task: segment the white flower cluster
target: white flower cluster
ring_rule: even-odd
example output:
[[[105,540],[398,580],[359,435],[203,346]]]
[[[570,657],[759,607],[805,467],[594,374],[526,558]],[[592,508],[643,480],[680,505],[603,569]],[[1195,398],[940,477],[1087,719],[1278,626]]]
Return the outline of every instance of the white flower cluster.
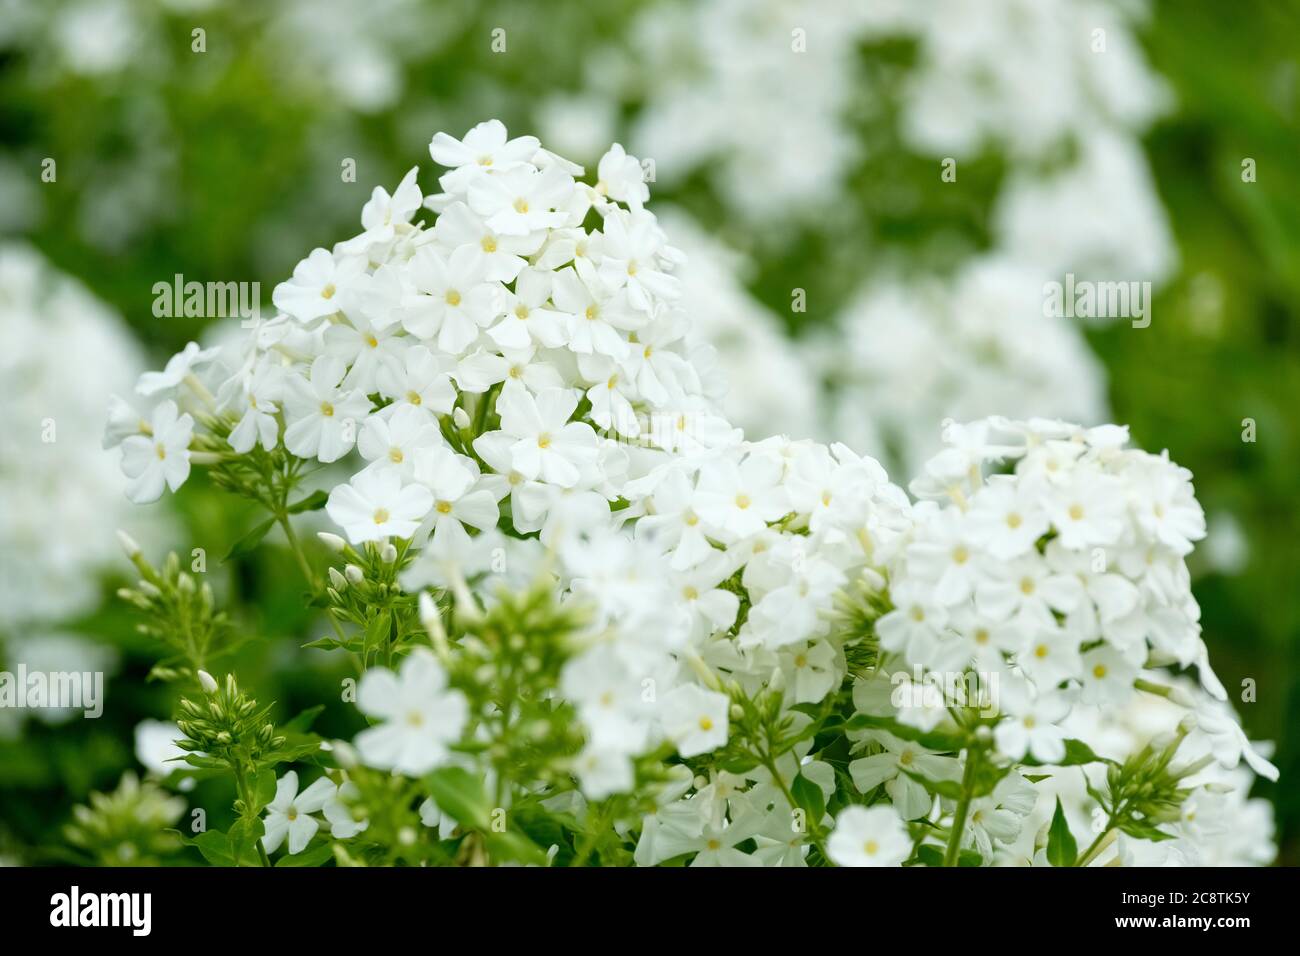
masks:
[[[128,386],[144,366],[143,356],[118,317],[77,282],[55,271],[33,249],[17,244],[0,245],[0,323],[6,331],[6,347],[0,354],[0,399],[12,424],[0,432],[0,498],[5,504],[0,510],[0,634],[37,622],[75,617],[93,607],[99,596],[99,573],[119,557],[112,535],[130,510],[121,497],[122,482],[112,458],[102,453],[97,433],[101,407],[108,394]]]
[[[1183,559],[1205,528],[1187,473],[1164,458],[1124,449],[1125,430],[996,419],[947,429],[948,446],[915,482],[916,506],[875,461],[836,446],[779,437],[750,442],[719,413],[673,270],[680,258],[649,211],[640,164],[616,145],[600,161],[594,186],[577,180],[582,170],[492,120],[457,140],[440,132],[430,144],[443,192],[423,199],[411,171],[393,194],[377,188],[362,213],[362,234],[311,254],[273,294],[280,315],[258,328],[230,373],[216,355],[192,345],[136,389],[158,402],[144,420],[118,409],[111,421],[137,501],[184,482],[192,460],[224,462],[277,448],[351,471],[329,494],[326,512],[355,545],[372,542],[396,558],[395,538],[420,551],[400,583],[459,594],[488,575],[520,588],[547,568],[566,597],[590,610],[590,622],[560,675],[558,691],[579,713],[585,743],[571,768],[587,801],[634,790],[636,759],[669,740],[684,762],[726,752],[736,757],[703,778],[676,764],[637,840],[636,862],[648,865],[693,852],[693,864],[800,865],[831,818],[790,820],[837,793],[837,771],[799,733],[849,697],[863,725],[844,726],[859,755],[849,770],[863,796],[883,786],[889,800],[845,809],[821,852],[840,864],[899,864],[919,846],[908,821],[946,819],[953,807],[938,785],[961,777],[962,759],[891,734],[946,729],[946,705],[897,703],[898,672],[997,674],[1003,691],[989,747],[1010,765],[1060,763],[1066,756],[1070,710],[1129,705],[1155,666],[1195,666],[1205,686],[1224,696],[1206,661]],[[470,724],[466,699],[432,653],[409,653],[397,673],[375,666],[363,677],[357,705],[376,722],[354,741],[365,765],[415,776],[467,758],[455,748]],[[968,842],[990,861],[1021,837],[1040,792],[1015,769],[970,812]],[[1189,703],[1217,761],[1273,774],[1220,704],[1164,685],[1163,692]],[[278,796],[267,830],[301,848],[313,834],[282,827],[297,779]],[[425,595],[426,627],[437,634],[437,613]],[[432,226],[414,220],[421,205],[438,213]],[[1014,473],[985,475],[986,467],[1009,460]],[[322,789],[299,809],[323,809]]]
[[[812,364],[824,370],[829,381],[826,431],[855,447],[878,450],[913,474],[936,451],[941,423],[993,415],[1057,417],[1068,420],[1093,422],[1105,420],[1104,371],[1075,325],[1042,315],[1042,274],[1007,257],[992,254],[968,260],[952,278],[883,278],[865,285],[842,311],[833,327],[818,335],[811,346]]]
[[[957,264],[952,274],[911,276],[871,273],[808,349],[801,343],[785,349],[826,384],[823,439],[845,441],[911,473],[937,449],[935,424],[946,418],[1043,415],[1093,423],[1105,420],[1104,377],[1074,322],[1043,314],[1044,284],[1072,272],[1081,276],[1166,282],[1176,265],[1176,249],[1137,136],[1168,107],[1167,85],[1145,62],[1132,32],[1145,6],[1131,3],[1003,0],[976,5],[960,0],[857,4],[762,2],[682,2],[648,10],[633,27],[645,69],[636,71],[610,57],[593,58],[588,87],[567,110],[562,99],[544,112],[557,136],[578,110],[588,117],[618,112],[600,105],[613,97],[637,104],[627,138],[641,154],[655,158],[658,179],[672,186],[695,174],[706,178],[726,210],[729,224],[752,231],[754,243],[778,246],[788,230],[760,228],[803,216],[840,247],[853,234],[869,234],[872,224],[853,202],[845,185],[859,157],[888,148],[857,127],[880,118],[884,101],[898,111],[896,138],[905,152],[962,164],[992,151],[1005,157],[1007,172],[989,213],[990,251]],[[747,387],[752,349],[718,341],[721,363],[750,407],[760,410],[762,390]],[[914,59],[903,69],[885,68],[863,46],[900,43],[914,46]],[[939,180],[936,165],[935,189],[962,188]]]

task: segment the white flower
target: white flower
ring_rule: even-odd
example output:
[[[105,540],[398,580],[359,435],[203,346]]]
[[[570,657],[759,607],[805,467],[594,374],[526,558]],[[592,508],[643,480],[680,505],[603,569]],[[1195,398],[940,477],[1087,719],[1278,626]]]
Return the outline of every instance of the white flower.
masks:
[[[1030,699],[1025,699],[1026,694],[1013,693],[1014,684],[1008,684],[1003,693],[1007,714],[994,728],[994,739],[999,751],[1014,760],[1022,759],[1028,752],[1041,763],[1052,764],[1065,757],[1065,734],[1060,724],[1070,709],[1070,704],[1061,694],[1045,691]]]
[[[264,820],[265,832],[261,840],[267,853],[274,853],[288,837],[288,853],[295,854],[303,852],[319,828],[319,823],[311,814],[322,810],[327,803],[335,798],[337,787],[326,777],[319,778],[299,795],[298,790],[298,775],[292,769],[279,779],[274,798],[268,806]]]
[[[580,259],[571,267],[567,267],[554,274],[552,298],[557,310],[566,315],[568,322],[569,348],[576,353],[597,353],[621,360],[631,351],[628,342],[620,333],[637,327],[644,322],[632,314],[627,305],[625,293],[610,291],[587,260]]]
[[[888,805],[876,805],[871,807],[851,806],[841,812],[827,843],[827,852],[833,862],[840,866],[898,866],[911,855],[912,841],[898,812]]]
[[[572,194],[573,180],[563,169],[553,166],[541,171],[530,165],[520,165],[509,170],[488,176],[475,176],[468,186],[468,200],[470,208],[485,220],[488,228],[501,235],[526,236],[535,231],[560,227],[566,224],[567,214],[559,210]]]
[[[354,803],[360,795],[359,789],[353,781],[347,780],[337,788],[336,792],[322,807],[326,819],[331,825],[331,835],[336,839],[348,839],[368,828],[370,821],[354,813]]]
[[[369,399],[360,390],[344,390],[340,384],[346,373],[346,367],[342,360],[332,356],[321,356],[312,363],[308,377],[293,374],[286,380],[284,398],[288,422],[284,436],[285,447],[298,457],[315,458],[327,463],[340,459],[355,443],[359,423],[371,409]]]
[[[504,349],[525,349],[534,342],[549,348],[563,347],[567,338],[566,316],[548,306],[551,293],[553,273],[531,268],[521,271],[515,281],[514,291],[506,291],[503,304],[504,318],[487,331],[495,343]]]
[[[649,191],[641,165],[635,157],[628,155],[620,144],[614,143],[598,162],[596,191],[615,200],[628,203],[631,208],[639,210],[649,199]]]
[[[368,254],[376,247],[382,247],[395,239],[399,225],[409,224],[422,203],[422,195],[416,180],[419,171],[417,166],[409,170],[391,196],[382,186],[375,186],[369,201],[362,207],[361,222],[364,232],[353,239],[342,244],[343,251],[352,254]]]
[[[175,491],[187,480],[191,470],[189,445],[193,434],[193,419],[188,413],[180,415],[175,401],[165,400],[156,407],[151,418],[148,435],[132,435],[122,441],[122,470],[130,480],[127,490],[128,497],[137,504],[148,503],[159,499],[165,486]]]
[[[526,136],[510,139],[505,126],[499,120],[490,120],[474,126],[461,141],[443,132],[436,133],[429,146],[431,158],[438,164],[454,168],[455,172],[443,175],[442,186],[449,191],[463,190],[472,177],[513,169],[530,160],[537,152],[540,144],[536,137]]]
[[[696,756],[713,750],[727,743],[729,700],[725,695],[691,684],[685,684],[674,689],[662,699],[661,719],[665,732],[677,747],[679,754],[684,757]]]
[[[729,459],[719,459],[707,462],[701,469],[694,498],[696,510],[707,523],[733,539],[746,537],[762,530],[767,524],[784,516],[789,510],[788,494],[781,485],[781,464],[766,455],[750,454],[739,464]]]
[[[909,775],[915,774],[935,782],[950,781],[959,778],[960,768],[956,760],[932,754],[914,743],[904,741],[882,732],[877,735],[885,751],[851,761],[848,768],[854,784],[860,792],[867,794],[883,783],[893,804],[903,819],[911,820],[928,814],[933,807],[933,798],[922,782]]]
[[[364,470],[353,476],[351,483],[336,486],[330,493],[326,506],[327,513],[334,522],[343,528],[352,542],[378,541],[390,537],[406,538],[414,535],[424,517],[429,513],[435,502],[428,488],[418,482],[403,486],[401,478],[394,470]]]
[[[436,448],[444,443],[442,435],[435,421],[419,406],[401,403],[387,416],[373,415],[366,419],[357,440],[357,447],[362,457],[371,463],[367,469],[374,471],[389,470],[408,480],[414,472],[416,454],[422,450]]]
[[[185,348],[170,359],[162,372],[143,372],[139,379],[136,390],[142,396],[149,397],[175,388],[198,367],[211,361],[217,355],[218,349],[201,349],[197,343],[189,342]]]
[[[434,239],[444,248],[450,251],[466,248],[473,258],[466,260],[475,272],[481,272],[488,281],[515,282],[527,263],[526,257],[536,252],[546,237],[544,230],[522,236],[499,235],[490,228],[462,202],[455,202],[442,211],[433,230]]]
[[[415,650],[403,662],[398,675],[385,668],[372,668],[366,672],[358,688],[358,706],[366,715],[383,721],[361,732],[354,742],[366,765],[416,776],[423,774],[444,762],[448,754],[448,745],[459,739],[468,718],[468,702],[459,691],[447,689],[446,673],[433,655],[425,650]]]
[[[576,395],[567,389],[545,389],[535,397],[514,380],[509,380],[498,395],[497,408],[501,421],[501,433],[515,440],[510,447],[512,467],[527,479],[539,479],[566,488],[577,485],[585,471],[596,464],[599,440],[589,424],[569,421],[578,403]]]
[[[260,363],[246,379],[242,376],[231,377],[223,388],[220,403],[231,407],[241,413],[240,420],[230,432],[229,441],[232,449],[241,454],[246,453],[259,444],[265,451],[271,451],[276,445],[279,435],[279,425],[276,415],[284,381],[283,368],[268,361]]]
[[[454,355],[462,353],[477,337],[480,329],[489,325],[501,314],[501,288],[499,283],[487,282],[483,263],[469,246],[458,247],[447,260],[434,248],[426,246],[418,250],[410,263],[410,280],[415,292],[403,301],[402,325],[411,334],[424,339],[436,339],[439,350]]]
[[[401,366],[397,368],[381,367],[377,381],[379,392],[394,402],[379,414],[394,414],[397,409],[410,406],[422,409],[431,420],[437,415],[449,414],[456,401],[456,391],[447,372],[439,358],[423,345],[415,345],[407,348],[403,354]]]
[[[429,489],[433,500],[430,516],[432,520],[432,547],[440,553],[450,555],[462,553],[470,541],[464,525],[483,531],[495,527],[499,516],[498,501],[488,489],[476,488],[478,481],[477,467],[473,461],[444,447],[425,447],[416,453],[414,479]]]
[[[362,256],[348,256],[337,260],[328,250],[318,248],[295,266],[292,280],[278,284],[272,294],[273,303],[277,309],[303,322],[311,322],[339,311],[341,297],[346,296],[354,286],[362,282],[367,261]]]

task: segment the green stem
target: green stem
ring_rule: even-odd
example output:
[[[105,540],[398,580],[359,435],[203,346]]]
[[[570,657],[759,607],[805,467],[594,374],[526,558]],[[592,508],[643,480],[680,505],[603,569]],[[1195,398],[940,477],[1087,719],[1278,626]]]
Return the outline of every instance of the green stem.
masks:
[[[1085,867],[1089,865],[1103,852],[1110,846],[1110,842],[1107,838],[1116,829],[1119,818],[1118,814],[1110,816],[1106,827],[1076,860],[1073,866],[1080,867]]]
[[[943,861],[944,867],[952,867],[958,864],[962,836],[970,805],[978,756],[978,751],[973,748],[968,748],[966,765],[963,772],[961,797],[959,797]]]
[[[252,804],[243,770],[237,761],[232,761],[231,765],[234,773],[238,793],[244,807],[243,816],[251,821]],[[261,838],[255,840],[260,862],[263,867],[270,867],[271,864]]]
[[[768,770],[783,795],[792,809],[798,809],[799,805],[785,781],[777,766],[776,759],[770,755],[770,745],[762,757],[761,762]],[[820,821],[808,820],[808,839],[825,860],[830,860],[819,834],[820,828]]]
[[[313,593],[319,590],[319,585],[302,548],[301,544],[286,514],[282,512],[277,515],[277,520],[283,529],[287,540],[308,583]]]

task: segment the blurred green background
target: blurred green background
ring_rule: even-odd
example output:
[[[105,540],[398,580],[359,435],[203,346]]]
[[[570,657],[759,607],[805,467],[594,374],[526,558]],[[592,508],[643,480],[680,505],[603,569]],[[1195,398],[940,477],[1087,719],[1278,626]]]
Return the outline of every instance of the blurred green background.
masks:
[[[632,17],[686,6],[621,0],[599,3],[400,2],[295,4],[214,2],[24,3],[0,4],[0,233],[25,240],[121,313],[156,365],[202,331],[206,320],[154,318],[152,285],[180,273],[188,279],[261,282],[264,298],[307,252],[356,233],[359,210],[375,184],[390,188],[418,161],[426,193],[434,190],[426,143],[436,129],[458,134],[484,118],[499,117],[513,132],[535,132],[552,97],[599,87],[609,61],[636,70],[642,53]],[[1276,804],[1281,863],[1300,864],[1300,790],[1287,785],[1300,767],[1300,645],[1300,521],[1294,504],[1300,449],[1300,174],[1300,6],[1293,2],[1224,4],[1164,1],[1134,27],[1149,65],[1170,85],[1174,106],[1140,140],[1179,253],[1176,275],[1158,290],[1152,327],[1136,331],[1126,322],[1087,328],[1087,340],[1106,367],[1113,418],[1131,424],[1135,443],[1170,456],[1193,471],[1199,498],[1212,519],[1210,540],[1192,560],[1214,667],[1230,691],[1253,679],[1258,699],[1237,706],[1250,737],[1275,741],[1283,783],[1257,789]],[[848,90],[845,123],[868,147],[849,163],[838,217],[793,217],[759,234],[699,171],[652,187],[652,196],[690,211],[707,232],[744,249],[754,262],[744,283],[797,341],[824,332],[875,260],[923,259],[937,268],[991,245],[990,206],[1010,163],[996,147],[963,160],[960,189],[938,188],[934,157],[917,153],[896,135],[896,110],[874,108],[865,91]],[[31,862],[49,860],[57,828],[91,788],[111,788],[132,759],[131,731],[140,718],[168,716],[171,690],[144,680],[156,654],[111,595],[121,581],[109,579],[102,608],[61,625],[119,646],[123,660],[104,719],[48,727],[34,723],[0,745],[0,854]],[[240,628],[271,640],[250,642],[234,664],[255,692],[292,714],[337,692],[338,676],[325,657],[296,649],[318,635],[289,554],[273,546],[225,565],[216,560],[256,519],[198,480],[174,500],[184,527],[171,544],[184,555],[200,545],[211,557],[208,574],[229,606],[241,606]],[[915,65],[910,44],[871,40],[856,50],[865,74],[887,76]],[[657,77],[629,86],[609,67],[613,134],[620,135]],[[807,289],[809,311],[790,311],[790,289]],[[39,181],[45,157],[58,160],[57,182]],[[356,183],[340,178],[343,158],[356,159]],[[1217,541],[1232,555],[1213,562],[1202,557]],[[506,28],[507,52],[491,49],[495,28]],[[1257,182],[1242,182],[1245,157],[1256,162]],[[1257,422],[1257,442],[1242,442],[1246,418]],[[205,31],[206,52],[193,52],[195,26]],[[340,735],[355,728],[327,723],[319,730]],[[128,37],[105,53],[104,34]]]

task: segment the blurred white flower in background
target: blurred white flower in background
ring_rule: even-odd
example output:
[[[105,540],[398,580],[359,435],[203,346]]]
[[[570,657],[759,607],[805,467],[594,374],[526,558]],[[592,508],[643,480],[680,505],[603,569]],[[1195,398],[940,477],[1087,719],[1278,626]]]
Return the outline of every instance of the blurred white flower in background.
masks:
[[[827,372],[832,384],[823,425],[825,432],[857,448],[877,450],[913,470],[938,446],[943,422],[993,414],[1099,421],[1105,416],[1104,371],[1075,325],[1043,315],[1041,274],[1001,257],[972,258],[954,278],[885,279],[867,284],[859,295],[811,345],[818,365]]]
[[[100,596],[98,571],[121,560],[114,534],[130,511],[133,528],[140,515],[124,499],[125,481],[113,455],[106,455],[101,448],[102,419],[112,393],[128,394],[145,365],[143,356],[119,318],[78,283],[52,269],[35,251],[18,244],[0,245],[0,325],[5,329],[6,347],[0,351],[0,403],[6,410],[7,427],[0,431],[0,535],[0,633],[13,633],[33,622],[70,618],[93,609]]]
[[[101,598],[102,572],[121,561],[114,531],[129,522],[145,541],[161,537],[164,519],[132,509],[124,496],[125,480],[115,458],[101,449],[102,419],[112,392],[128,393],[145,365],[140,351],[119,318],[78,283],[54,270],[37,252],[20,244],[0,244],[0,327],[5,330],[6,347],[0,351],[0,407],[5,408],[7,427],[0,431],[0,637],[0,666],[11,671],[22,663],[29,672],[114,672],[117,652],[61,626],[95,610]],[[0,709],[0,736],[15,736],[26,713],[49,724],[65,721],[75,712],[64,709]]]

